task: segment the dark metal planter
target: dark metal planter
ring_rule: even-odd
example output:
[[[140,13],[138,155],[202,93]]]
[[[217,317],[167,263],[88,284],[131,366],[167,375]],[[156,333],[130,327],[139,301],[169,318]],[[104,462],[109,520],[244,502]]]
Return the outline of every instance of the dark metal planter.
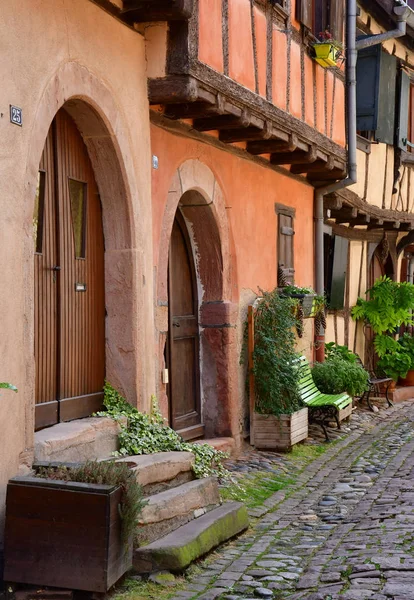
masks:
[[[289,293],[284,293],[282,288],[280,288],[279,294],[282,296],[293,298],[300,300],[303,310],[303,316],[306,318],[313,316],[314,306],[314,300],[317,294],[311,294]]]
[[[95,592],[107,592],[132,565],[132,542],[126,550],[121,540],[121,521],[118,508],[121,500],[121,488],[116,486],[70,482],[30,477],[16,477],[9,481],[7,490],[5,534],[5,561],[4,578],[5,582],[50,586]]]

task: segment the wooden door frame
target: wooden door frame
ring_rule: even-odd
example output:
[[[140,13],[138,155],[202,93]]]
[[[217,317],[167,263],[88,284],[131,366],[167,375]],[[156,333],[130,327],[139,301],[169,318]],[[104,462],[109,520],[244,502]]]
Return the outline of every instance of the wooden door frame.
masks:
[[[186,249],[189,257],[191,281],[194,297],[194,313],[197,317],[198,332],[196,344],[195,378],[196,382],[196,401],[200,418],[200,424],[196,426],[190,427],[187,435],[185,430],[179,430],[185,439],[191,439],[202,436],[204,432],[204,428],[202,416],[201,387],[200,350],[200,335],[199,314],[200,306],[198,290],[198,281],[193,248],[185,219],[178,207],[173,222],[173,228],[176,221],[185,241]],[[167,350],[166,354],[169,377],[169,382],[167,386],[168,405],[170,426],[173,427],[173,407],[174,399],[172,396],[171,386],[173,374],[172,373],[171,363],[173,336],[172,337],[173,327],[172,303],[171,300],[173,292],[170,274],[170,265],[171,237],[170,239],[167,279],[168,283],[168,325]]]

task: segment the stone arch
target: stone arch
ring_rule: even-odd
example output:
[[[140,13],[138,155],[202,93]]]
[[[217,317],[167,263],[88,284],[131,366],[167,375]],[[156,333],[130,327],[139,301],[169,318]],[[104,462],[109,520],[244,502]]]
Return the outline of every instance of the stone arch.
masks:
[[[33,395],[35,373],[33,351],[34,331],[33,312],[33,270],[32,217],[38,168],[47,134],[55,115],[60,108],[64,108],[74,120],[85,142],[93,167],[102,205],[105,246],[106,360],[106,375],[108,380],[127,397],[131,403],[136,404],[142,399],[142,383],[145,379],[145,367],[137,338],[138,331],[142,331],[145,311],[140,309],[141,300],[138,293],[139,278],[145,271],[140,245],[143,238],[140,222],[134,222],[132,197],[136,193],[130,141],[125,124],[110,89],[88,69],[75,62],[69,62],[62,65],[48,82],[39,101],[37,112],[34,116],[27,157],[24,201],[26,238],[24,251],[27,265],[32,265],[26,271],[26,339],[31,342],[26,347],[30,396],[26,399],[27,413],[27,447],[31,446],[34,416]]]
[[[239,408],[237,404],[237,356],[236,327],[238,319],[238,305],[233,302],[235,283],[232,278],[234,256],[232,252],[231,236],[223,193],[212,171],[200,160],[190,159],[183,163],[176,171],[169,189],[164,214],[160,239],[157,288],[157,312],[164,317],[158,319],[159,355],[162,364],[168,333],[168,257],[170,237],[176,213],[180,211],[187,225],[191,240],[195,259],[199,288],[200,364],[203,415],[206,437],[225,436],[238,437]],[[165,387],[159,383],[164,411],[168,415]]]

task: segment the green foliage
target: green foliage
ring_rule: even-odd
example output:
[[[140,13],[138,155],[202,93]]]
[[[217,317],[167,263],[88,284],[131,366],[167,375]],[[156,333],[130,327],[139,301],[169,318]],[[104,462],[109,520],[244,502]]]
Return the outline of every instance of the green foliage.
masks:
[[[398,339],[398,343],[404,351],[405,352],[409,355],[411,360],[411,364],[410,369],[414,369],[414,337],[407,333],[405,333]]]
[[[130,469],[126,463],[109,461],[89,461],[78,467],[71,468],[63,466],[56,468],[52,467],[40,468],[37,477],[84,483],[113,485],[121,488],[121,502],[119,508],[119,512],[122,523],[122,540],[127,548],[131,536],[138,525],[139,517],[146,502],[143,498],[142,488],[137,482],[135,473]]]
[[[18,391],[16,387],[13,385],[9,383],[4,382],[0,382],[0,389],[8,389],[13,391],[16,392]]]
[[[385,275],[375,281],[374,285],[366,293],[370,295],[368,301],[358,297],[356,306],[352,310],[352,317],[356,320],[364,320],[369,323],[376,334],[380,334],[393,331],[402,324],[409,325],[413,322],[411,310],[414,305],[414,285],[408,282],[395,282]]]
[[[363,320],[371,325],[372,329],[376,335],[374,342],[374,347],[380,359],[377,365],[378,369],[395,380],[399,377],[405,377],[411,366],[412,360],[410,353],[404,343],[400,344],[394,339],[393,335],[396,329],[403,324],[408,325],[413,324],[412,308],[414,304],[414,285],[408,282],[395,282],[386,276],[382,276],[376,281],[371,289],[366,292],[369,296],[369,300],[358,299],[357,304],[352,310],[352,315],[355,320]]]
[[[411,367],[412,360],[409,354],[403,351],[398,351],[385,353],[380,359],[377,364],[377,369],[393,379],[396,380],[400,377],[404,378]]]
[[[344,360],[337,356],[333,356],[324,362],[315,364],[311,371],[315,384],[321,392],[328,394],[337,394],[347,392],[351,397],[356,396],[361,396],[367,388],[369,374],[359,365],[348,360]]]
[[[298,384],[300,377],[299,366],[295,349],[295,335],[293,329],[296,325],[296,319],[294,310],[295,304],[290,297],[280,296],[276,288],[273,292],[265,292],[261,291],[262,299],[258,305],[255,316],[255,342],[253,356],[253,371],[255,378],[255,393],[256,397],[255,410],[262,414],[290,414],[300,409],[303,405],[299,397]]]
[[[166,425],[158,407],[156,399],[152,397],[151,414],[142,413],[128,403],[107,381],[104,388],[104,403],[106,411],[97,413],[98,416],[109,416],[120,422],[121,431],[119,435],[120,449],[116,454],[122,456],[149,454],[158,452],[179,451],[185,451],[192,452],[196,458],[193,467],[194,474],[198,477],[216,476],[220,478],[225,478],[229,475],[222,462],[227,456],[224,452],[218,451],[207,444],[187,443],[171,428]],[[122,423],[123,417],[127,417],[127,424]]]
[[[279,290],[282,294],[291,295],[302,295],[315,294],[315,292],[312,287],[301,287],[294,284],[288,284]]]
[[[334,358],[339,358],[345,361],[352,363],[357,363],[357,357],[354,353],[350,351],[346,345],[340,345],[333,342],[325,343],[325,357],[328,361]]]

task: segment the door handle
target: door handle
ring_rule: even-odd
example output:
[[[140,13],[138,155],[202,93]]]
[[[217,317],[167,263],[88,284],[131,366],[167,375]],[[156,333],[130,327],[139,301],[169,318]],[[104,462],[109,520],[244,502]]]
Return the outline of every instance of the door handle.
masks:
[[[56,273],[61,270],[61,266],[54,265],[56,266],[51,267],[51,271],[53,271],[53,283],[57,282],[56,281]]]
[[[173,326],[176,327],[180,327],[180,323],[177,321],[173,321]]]

